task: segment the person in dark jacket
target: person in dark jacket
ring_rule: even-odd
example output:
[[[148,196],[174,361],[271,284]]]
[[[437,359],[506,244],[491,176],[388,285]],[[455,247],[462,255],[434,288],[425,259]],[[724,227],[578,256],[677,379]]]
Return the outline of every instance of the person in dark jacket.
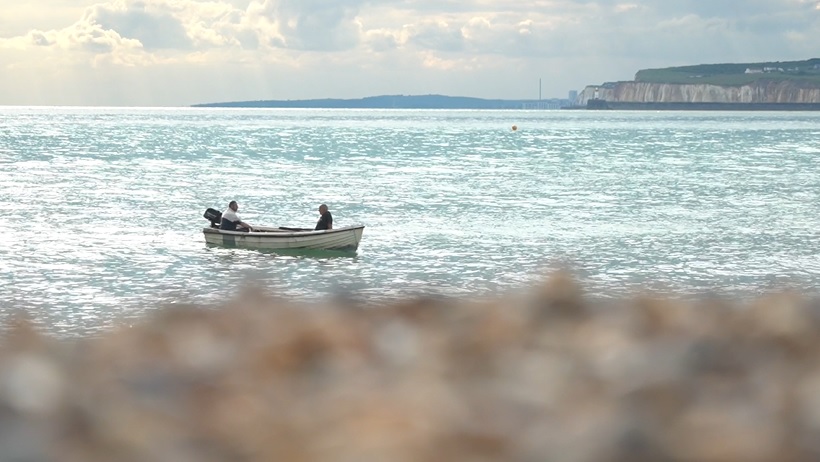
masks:
[[[325,204],[321,204],[318,210],[321,216],[316,225],[315,230],[329,230],[333,229],[333,219],[331,214]]]

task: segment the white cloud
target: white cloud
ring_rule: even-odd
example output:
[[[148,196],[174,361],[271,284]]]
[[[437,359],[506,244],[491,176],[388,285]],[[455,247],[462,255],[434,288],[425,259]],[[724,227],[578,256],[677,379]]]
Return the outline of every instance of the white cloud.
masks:
[[[446,52],[458,52],[464,50],[466,40],[462,32],[460,25],[456,25],[443,21],[438,21],[428,20],[410,28],[410,35],[409,42],[421,48]]]
[[[369,46],[371,51],[378,52],[389,52],[397,49],[403,41],[401,33],[383,29],[378,29],[374,30],[371,30],[364,33],[364,42]]]
[[[326,51],[335,51],[353,48],[360,42],[362,32],[356,18],[361,1],[296,0],[264,0],[261,5],[251,4],[250,9],[257,15],[275,25],[276,35],[272,37],[271,44],[285,48],[301,50]]]
[[[138,51],[142,50],[142,44],[137,40],[125,38],[115,31],[103,28],[96,24],[90,23],[76,23],[66,29],[46,31],[33,30],[24,35],[0,41],[0,46],[21,49],[27,49],[39,47],[50,48],[55,48],[68,51],[79,51],[94,54],[103,54],[110,53],[123,49]]]
[[[192,42],[179,18],[170,11],[171,4],[167,3],[136,1],[131,2],[119,1],[112,4],[98,4],[90,9],[81,22],[89,24],[95,24],[106,30],[115,31],[125,37],[139,41],[146,50],[171,48],[176,49],[186,49],[192,47]]]

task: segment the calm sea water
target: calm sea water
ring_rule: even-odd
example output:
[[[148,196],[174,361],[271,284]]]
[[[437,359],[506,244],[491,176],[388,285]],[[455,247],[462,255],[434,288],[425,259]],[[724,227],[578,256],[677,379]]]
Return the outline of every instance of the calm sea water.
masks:
[[[473,296],[495,295],[530,287],[553,268],[570,267],[592,297],[618,297],[645,290],[684,296],[716,295],[743,298],[788,288],[815,296],[820,286],[820,113],[369,110],[294,110],[28,108],[0,107],[0,158],[1,174],[0,321],[14,310],[27,310],[38,323],[56,334],[85,335],[140,316],[164,303],[211,303],[232,297],[247,283],[290,299],[310,301],[342,294],[375,303],[412,295]],[[359,223],[367,225],[359,252],[352,255],[285,255],[205,247],[202,231],[206,207],[223,208],[235,198],[244,220],[257,225],[313,226],[318,204],[328,203],[338,226]]]

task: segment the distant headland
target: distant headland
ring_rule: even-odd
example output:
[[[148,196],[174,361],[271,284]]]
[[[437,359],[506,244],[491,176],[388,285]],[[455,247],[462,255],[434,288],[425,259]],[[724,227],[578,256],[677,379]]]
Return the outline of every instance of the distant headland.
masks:
[[[437,95],[383,95],[354,99],[317,99],[295,100],[267,100],[197,104],[192,107],[251,108],[333,108],[356,109],[557,109],[573,105],[572,101],[568,99],[522,100],[487,99],[468,97]]]

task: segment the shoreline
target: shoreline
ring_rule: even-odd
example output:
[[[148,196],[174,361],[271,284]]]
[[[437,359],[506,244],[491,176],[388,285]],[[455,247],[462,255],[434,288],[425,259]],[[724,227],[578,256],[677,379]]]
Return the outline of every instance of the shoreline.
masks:
[[[632,102],[610,101],[599,99],[592,99],[587,102],[586,106],[577,106],[570,109],[605,110],[643,110],[662,111],[666,110],[675,111],[689,110],[694,111],[820,111],[820,103],[728,103],[706,102]]]

